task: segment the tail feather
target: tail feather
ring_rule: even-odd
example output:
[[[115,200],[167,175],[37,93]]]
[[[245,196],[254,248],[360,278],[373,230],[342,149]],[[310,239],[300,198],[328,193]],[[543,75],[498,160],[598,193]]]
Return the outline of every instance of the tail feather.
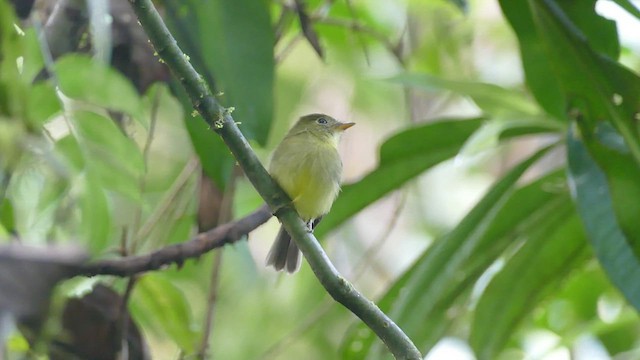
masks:
[[[268,254],[266,262],[267,266],[273,266],[278,271],[286,270],[289,273],[294,273],[299,269],[301,262],[300,252],[297,246],[285,229],[281,227],[275,241]]]

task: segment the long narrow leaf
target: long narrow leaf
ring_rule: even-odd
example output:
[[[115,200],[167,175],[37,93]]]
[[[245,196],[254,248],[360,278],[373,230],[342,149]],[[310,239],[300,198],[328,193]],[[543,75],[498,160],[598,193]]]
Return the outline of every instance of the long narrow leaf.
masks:
[[[536,229],[528,233],[526,242],[491,281],[483,293],[475,309],[470,342],[479,359],[495,359],[504,345],[509,340],[520,321],[534,310],[539,302],[562,282],[565,274],[586,258],[585,246],[586,242],[584,231],[571,203],[565,202],[561,209],[547,214],[546,218],[539,222]]]
[[[635,256],[630,244],[616,219],[613,209],[611,196],[605,175],[590,156],[583,141],[570,134],[568,142],[569,180],[572,187],[572,192],[589,239],[597,257],[611,280],[621,291],[626,298],[636,309],[640,310],[640,260]],[[633,186],[638,184],[628,184]]]
[[[545,148],[514,168],[491,188],[483,198],[469,213],[452,232],[437,241],[418,260],[393,286],[379,302],[379,306],[395,320],[412,339],[421,350],[427,352],[441,336],[446,327],[446,310],[455,302],[459,295],[464,293],[514,238],[518,231],[538,208],[548,212],[550,204],[558,202],[557,197],[562,194],[544,191],[544,186],[552,178],[546,178],[515,192],[516,182],[526,170],[549,149]],[[356,325],[349,333],[343,347],[343,354],[345,359],[379,359],[382,353],[382,346],[376,342],[372,333],[360,325]],[[554,173],[556,182],[559,174]]]
[[[473,118],[464,120],[450,120],[437,122],[406,130],[392,137],[381,146],[380,153],[380,163],[378,167],[358,182],[344,187],[332,210],[323,220],[316,232],[319,237],[323,236],[329,230],[335,228],[357,212],[431,167],[456,155],[468,138],[481,126],[483,119],[479,118]]]

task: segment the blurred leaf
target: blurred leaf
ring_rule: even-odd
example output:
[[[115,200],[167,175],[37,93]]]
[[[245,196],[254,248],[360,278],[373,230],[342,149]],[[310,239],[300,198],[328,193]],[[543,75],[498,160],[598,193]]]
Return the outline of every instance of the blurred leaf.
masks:
[[[565,78],[557,76],[548,76],[557,72],[558,61],[579,61],[582,57],[576,57],[564,54],[556,58],[550,57],[548,52],[551,47],[553,52],[561,49],[577,51],[576,47],[587,40],[583,35],[578,35],[580,31],[588,37],[589,45],[594,49],[613,58],[617,58],[619,51],[618,39],[614,22],[598,15],[595,11],[595,0],[578,0],[562,1],[555,3],[565,9],[561,21],[565,31],[571,31],[575,41],[569,45],[565,43],[561,44],[563,37],[557,33],[552,34],[553,30],[547,25],[535,26],[539,19],[537,15],[531,12],[531,8],[539,7],[543,1],[523,0],[518,1],[506,0],[499,0],[502,10],[518,38],[524,71],[529,88],[542,107],[549,113],[559,119],[565,118],[564,96],[561,89],[564,85]],[[583,89],[589,89],[582,80],[591,80],[591,77],[583,75],[592,73],[575,63],[567,68],[572,69],[574,74],[579,73],[578,78],[572,79],[574,83],[582,83]],[[571,20],[580,30],[571,27]],[[549,42],[552,46],[548,46],[544,42]]]
[[[380,147],[380,161],[378,167],[356,183],[344,186],[340,195],[334,204],[330,213],[325,216],[315,232],[320,238],[330,230],[338,226],[362,209],[431,167],[456,155],[463,144],[482,124],[483,119],[479,118],[472,119],[440,121],[405,130],[391,137]]]
[[[91,59],[91,57],[73,54],[58,59],[55,65],[55,70],[62,92],[68,97],[112,110],[123,112],[137,119],[141,119],[141,102],[137,91],[128,79],[115,70]]]
[[[585,235],[578,217],[568,200],[563,207],[539,220],[536,228],[526,234],[527,240],[524,244],[489,283],[477,304],[471,330],[470,343],[479,359],[495,359],[515,331],[522,319],[532,313],[540,301],[560,285],[564,280],[564,275],[575,268],[577,264],[585,260]]]
[[[460,9],[463,13],[467,13],[468,9],[468,1],[466,0],[449,0],[450,4],[451,3]]]
[[[608,353],[613,355],[615,359],[617,354],[620,357],[628,355],[632,358],[638,356],[636,344],[636,335],[640,330],[638,323],[638,316],[637,311],[630,309],[624,311],[622,315],[612,323],[607,323],[603,322],[600,329],[597,329],[598,337],[606,349]],[[632,355],[633,350],[629,352],[629,349],[635,349],[635,355]]]
[[[12,175],[11,185],[8,190],[7,195],[13,205],[15,229],[24,243],[45,243],[50,241],[49,234],[56,221],[54,220],[55,211],[59,206],[66,183],[37,168],[31,167],[22,161],[20,165]]]
[[[539,114],[539,110],[535,103],[525,97],[523,93],[501,87],[493,84],[468,81],[449,80],[426,74],[408,73],[404,73],[388,79],[390,81],[417,88],[429,91],[451,91],[461,95],[468,96],[486,113],[495,116],[511,116],[514,114],[524,114],[532,116]]]
[[[560,89],[560,79],[548,75],[553,73],[552,63],[545,49],[544,41],[540,37],[535,27],[534,23],[527,0],[499,0],[503,13],[514,30],[519,42],[522,61],[527,85],[530,90],[540,105],[550,114],[559,120],[565,117],[564,99]]]
[[[157,332],[167,334],[185,353],[192,353],[200,336],[199,332],[194,329],[190,306],[180,289],[159,272],[143,276],[137,283],[131,299],[131,305],[134,318],[146,328],[152,329]]]
[[[209,49],[210,41],[210,28],[203,29],[199,28],[204,21],[199,20],[201,16],[208,17],[199,1],[188,1],[164,0],[163,3],[168,11],[165,17],[166,21],[181,47],[190,57],[190,61],[198,72],[203,76],[211,91],[218,92],[218,87],[212,73],[214,69],[210,64],[218,55]],[[184,121],[195,151],[199,158],[205,173],[209,178],[213,179],[218,187],[224,189],[235,160],[218,134],[212,131],[199,114],[193,110],[193,105],[180,84],[172,78],[171,89],[181,103],[185,114]],[[213,4],[206,3],[205,8],[213,7]],[[239,121],[245,122],[245,118]]]
[[[393,285],[382,298],[378,304],[405,332],[423,352],[427,352],[439,339],[450,322],[446,315],[449,308],[454,305],[461,294],[466,293],[477,279],[495,259],[521,234],[536,227],[540,218],[555,213],[559,206],[568,204],[565,193],[548,191],[551,184],[561,178],[561,172],[556,172],[518,190],[514,189],[516,182],[530,166],[546,153],[549,148],[545,148],[518,165],[495,184],[478,203],[452,231],[434,243]],[[360,323],[349,330],[343,349],[344,359],[378,359],[383,352],[381,344],[375,341],[374,334]]]
[[[568,140],[569,181],[581,217],[588,236],[597,258],[615,286],[619,288],[631,305],[640,311],[640,260],[635,255],[630,241],[622,230],[615,216],[610,192],[606,176],[590,156],[583,141],[570,134]],[[630,195],[631,199],[638,200],[634,196]],[[637,183],[628,185],[638,187]]]
[[[501,140],[518,136],[533,135],[544,133],[550,134],[563,132],[566,130],[565,125],[556,121],[551,121],[544,118],[535,117],[530,119],[518,119],[514,120],[500,119],[489,120],[466,141],[460,152],[460,156],[472,156],[486,150],[495,149]]]
[[[36,29],[32,28],[27,28],[22,30],[24,30],[24,34],[21,38],[22,49],[21,50],[22,57],[21,74],[25,82],[26,83],[31,84],[35,79],[39,72],[42,71],[44,64],[40,42]]]
[[[559,119],[565,118],[565,108],[564,103],[568,76],[574,77],[577,82],[583,82],[575,87],[577,95],[587,91],[595,91],[594,84],[585,84],[598,78],[602,68],[585,70],[583,66],[591,62],[594,50],[616,59],[619,52],[619,46],[615,23],[598,15],[595,11],[595,0],[576,0],[554,2],[554,15],[557,28],[549,23],[543,24],[538,9],[532,13],[531,9],[548,8],[549,2],[528,0],[513,1],[509,0],[501,0],[500,4],[505,15],[518,37],[527,84],[538,101],[545,110]],[[612,94],[608,94],[607,98],[611,99]],[[586,74],[597,76],[584,76]]]
[[[11,232],[15,231],[15,224],[13,208],[10,199],[5,197],[0,204],[0,224],[7,233],[11,233]],[[0,192],[4,191],[0,188]],[[0,233],[0,237],[4,234]]]
[[[575,27],[577,31],[583,34],[584,39],[593,50],[614,60],[618,58],[620,53],[620,46],[618,36],[616,23],[614,20],[606,18],[597,13],[595,9],[597,0],[564,0],[556,3]],[[564,27],[569,28],[568,23]]]
[[[214,0],[198,4],[198,14],[192,14],[191,20],[198,21],[201,38],[199,42],[208,68],[213,69],[217,88],[225,94],[225,105],[235,107],[234,117],[239,123],[240,128],[248,139],[254,139],[261,145],[265,144],[268,137],[273,115],[274,60],[273,51],[274,38],[267,3],[263,1],[247,0]]]
[[[315,232],[317,236],[321,237],[367,206],[431,167],[464,152],[468,154],[485,149],[496,141],[514,137],[542,132],[555,132],[562,127],[553,122],[538,121],[510,122],[495,122],[496,126],[482,118],[471,118],[473,119],[444,120],[405,130],[393,136],[382,145],[380,151],[380,162],[377,168],[355,183],[344,186],[330,213],[325,216]]]
[[[210,129],[204,120],[198,115],[194,117],[187,115],[185,118],[185,124],[191,138],[195,151],[199,158],[205,174],[215,181],[220,188],[224,189],[228,180],[235,163],[235,159],[219,135]]]
[[[84,168],[85,164],[83,155],[82,150],[79,145],[77,140],[71,133],[55,142],[54,146],[57,154],[61,155],[66,162],[67,165],[72,169],[79,172]]]
[[[77,132],[78,142],[85,158],[85,162],[89,170],[95,174],[103,186],[109,189],[117,191],[133,199],[139,198],[139,180],[144,168],[144,164],[141,152],[132,140],[125,136],[119,128],[111,120],[91,112],[78,111],[74,113],[72,121]]]
[[[30,87],[28,101],[29,120],[31,124],[39,127],[43,125],[61,110],[61,102],[51,84],[45,83],[39,83]]]
[[[633,200],[635,196],[640,196],[640,187],[635,184],[640,183],[640,136],[636,119],[640,105],[640,77],[595,50],[605,51],[594,46],[606,40],[593,40],[600,35],[618,40],[609,20],[594,21],[599,17],[593,13],[594,1],[577,3],[569,2],[573,7],[563,4],[563,9],[556,3],[546,0],[531,2],[535,23],[547,46],[549,57],[553,60],[555,76],[561,80],[561,88],[567,100],[568,116],[577,122],[591,156],[602,167],[607,177],[613,199],[613,208],[621,227],[637,256],[640,256],[640,225],[635,214],[640,213],[640,202]],[[582,29],[571,22],[575,18],[576,24],[582,24]]]
[[[81,214],[81,219],[80,228],[85,244],[89,244],[92,254],[98,254],[109,245],[108,241],[110,237],[111,225],[111,214],[109,208],[108,200],[101,184],[94,178],[90,175],[82,177],[82,192],[78,195]]]
[[[640,20],[640,11],[632,1],[628,0],[612,0],[630,14]]]
[[[22,55],[24,48],[24,37],[20,35],[21,30],[15,25],[20,22],[15,18],[13,8],[6,1],[0,1],[0,116],[20,116],[24,110],[24,103],[26,100],[27,86],[28,82],[20,75],[18,63],[23,60]]]

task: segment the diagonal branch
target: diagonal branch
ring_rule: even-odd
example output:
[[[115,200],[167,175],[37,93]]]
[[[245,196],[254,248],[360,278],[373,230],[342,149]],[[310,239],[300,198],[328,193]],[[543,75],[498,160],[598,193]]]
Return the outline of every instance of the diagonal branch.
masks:
[[[204,81],[189,62],[187,57],[180,49],[150,0],[130,0],[141,24],[151,41],[157,52],[179,80],[185,89],[194,106],[213,130],[220,135],[257,191],[277,216],[303,253],[315,275],[329,294],[367,324],[385,344],[394,356],[399,359],[422,359],[420,352],[404,332],[371,301],[358,292],[348,281],[339,274],[313,235],[307,232],[306,226],[296,213],[286,195],[270,176],[262,165],[231,117],[231,111],[222,107],[207,88]]]
[[[168,246],[146,255],[134,256],[123,258],[100,260],[82,265],[77,274],[88,276],[103,275],[128,276],[152,270],[156,270],[174,263],[180,265],[187,259],[199,257],[211,250],[240,240],[250,232],[267,221],[272,215],[266,205],[241,219],[221,225],[211,230],[199,234],[189,241]]]

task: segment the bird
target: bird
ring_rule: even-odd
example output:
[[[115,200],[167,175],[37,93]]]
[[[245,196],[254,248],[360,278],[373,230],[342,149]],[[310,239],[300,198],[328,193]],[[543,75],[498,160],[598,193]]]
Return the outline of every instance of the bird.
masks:
[[[341,122],[328,115],[317,113],[301,116],[274,151],[268,171],[281,188],[286,192],[299,216],[306,222],[311,232],[323,216],[328,213],[339,192],[343,166],[338,150],[338,144],[344,131],[356,124],[352,122]],[[301,255],[297,246],[282,225],[277,236],[267,256],[266,262],[267,266],[272,266],[278,271],[285,271],[289,273],[294,273],[300,268],[301,260]]]

